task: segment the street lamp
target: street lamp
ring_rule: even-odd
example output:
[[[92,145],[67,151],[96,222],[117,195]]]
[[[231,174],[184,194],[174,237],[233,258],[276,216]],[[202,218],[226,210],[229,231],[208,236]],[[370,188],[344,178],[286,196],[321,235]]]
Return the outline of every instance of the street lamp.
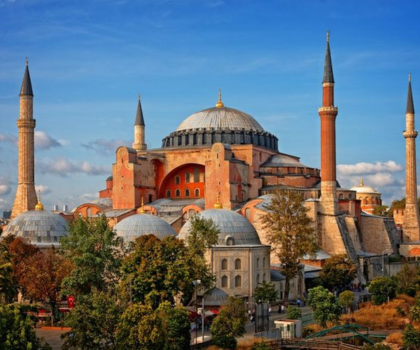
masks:
[[[254,319],[255,331],[256,334],[258,330],[257,322],[258,323],[257,311],[258,309],[257,305],[259,305],[255,302],[247,302],[247,306],[249,304],[254,304],[255,306],[255,314],[253,315]]]
[[[201,280],[194,280],[193,283],[195,291],[195,309],[196,315],[198,310],[197,307],[197,289],[200,284],[201,284]],[[195,330],[196,330],[195,343],[197,343],[198,332],[197,317],[195,321],[196,325]]]
[[[205,292],[202,297],[202,309],[201,313],[202,321],[201,328],[202,326],[202,343],[204,343],[204,332],[205,316],[205,311],[204,304]]]

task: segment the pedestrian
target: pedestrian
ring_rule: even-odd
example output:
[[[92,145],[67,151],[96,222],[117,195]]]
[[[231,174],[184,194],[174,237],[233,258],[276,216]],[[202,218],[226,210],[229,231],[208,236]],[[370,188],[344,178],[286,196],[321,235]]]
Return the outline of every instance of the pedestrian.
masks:
[[[302,300],[298,299],[296,301],[297,306],[300,308],[301,306],[301,301]]]
[[[285,305],[283,304],[281,304],[281,313],[284,313],[285,311]]]

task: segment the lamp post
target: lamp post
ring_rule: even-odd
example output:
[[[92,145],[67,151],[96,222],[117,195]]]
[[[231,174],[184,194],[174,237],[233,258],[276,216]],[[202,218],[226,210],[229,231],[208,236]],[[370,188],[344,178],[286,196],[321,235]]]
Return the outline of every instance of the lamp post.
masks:
[[[257,333],[258,328],[257,323],[258,325],[257,309],[258,309],[257,305],[259,305],[255,302],[247,302],[247,306],[249,304],[254,304],[255,306],[255,315],[253,315],[254,317],[255,333]]]
[[[205,292],[202,297],[202,309],[201,313],[202,321],[201,327],[202,325],[202,343],[204,343],[204,331],[205,317],[205,313],[204,302]]]
[[[193,283],[195,291],[195,309],[196,315],[198,310],[197,307],[197,289],[200,284],[201,284],[201,280],[194,280]],[[197,343],[198,332],[197,317],[195,321],[196,325],[195,329],[196,331],[195,342],[193,343]]]

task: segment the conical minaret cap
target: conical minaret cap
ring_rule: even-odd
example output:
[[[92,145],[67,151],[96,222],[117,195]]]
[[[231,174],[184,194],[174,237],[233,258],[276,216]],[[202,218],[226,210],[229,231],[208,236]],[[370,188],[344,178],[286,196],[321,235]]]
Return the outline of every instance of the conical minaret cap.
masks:
[[[20,96],[34,96],[33,93],[30,75],[28,65],[28,59],[26,59],[26,68],[24,74],[23,80],[20,92]]]
[[[329,30],[327,33],[327,41],[326,52],[324,68],[323,83],[334,83],[334,79],[333,72],[331,57],[329,41]]]
[[[413,100],[411,84],[411,75],[409,75],[408,92],[407,99],[407,103],[406,114],[413,114],[415,113]]]
[[[145,124],[142,109],[140,95],[139,93],[138,99],[138,103],[136,116],[135,121],[135,125],[145,126]]]

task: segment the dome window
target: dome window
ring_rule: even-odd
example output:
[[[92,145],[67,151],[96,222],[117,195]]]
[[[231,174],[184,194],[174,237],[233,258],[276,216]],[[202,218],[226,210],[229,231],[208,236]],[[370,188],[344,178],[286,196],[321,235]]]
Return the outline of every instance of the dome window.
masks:
[[[233,246],[235,244],[234,239],[233,237],[229,236],[228,235],[225,239],[226,243],[226,245],[231,246]]]

